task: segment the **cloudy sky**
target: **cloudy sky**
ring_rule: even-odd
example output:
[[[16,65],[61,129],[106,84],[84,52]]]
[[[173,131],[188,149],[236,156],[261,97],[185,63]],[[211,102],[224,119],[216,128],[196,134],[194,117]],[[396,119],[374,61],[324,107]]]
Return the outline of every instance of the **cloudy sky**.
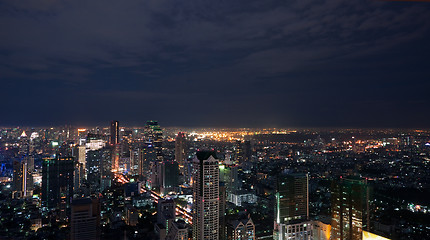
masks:
[[[252,127],[265,126],[304,127],[430,127],[430,2],[397,2],[369,0],[352,1],[348,0],[233,0],[122,0],[2,0],[0,4],[0,125],[57,125],[68,124],[83,125],[108,124],[110,120],[117,119],[125,125],[143,125],[147,119],[157,119],[162,126],[199,126]]]

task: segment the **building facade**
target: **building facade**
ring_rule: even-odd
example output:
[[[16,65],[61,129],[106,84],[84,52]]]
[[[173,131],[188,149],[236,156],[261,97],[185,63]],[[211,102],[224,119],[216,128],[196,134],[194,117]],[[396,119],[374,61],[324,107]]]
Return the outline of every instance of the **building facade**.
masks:
[[[219,240],[219,169],[217,155],[212,151],[198,151],[193,161],[193,211],[192,209],[193,217],[193,240]]]

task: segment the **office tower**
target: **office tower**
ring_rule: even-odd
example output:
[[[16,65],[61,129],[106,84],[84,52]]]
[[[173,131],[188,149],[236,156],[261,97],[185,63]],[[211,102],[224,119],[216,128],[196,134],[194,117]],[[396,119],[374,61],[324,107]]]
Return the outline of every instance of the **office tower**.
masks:
[[[85,169],[83,164],[75,161],[74,178],[74,193],[76,193],[81,186],[82,186],[85,178]]]
[[[145,143],[139,150],[139,155],[140,153],[139,160],[139,167],[138,165],[139,171],[139,175],[142,180],[145,180],[149,182],[150,178],[151,172],[152,163],[156,161],[157,158],[156,153],[152,145],[152,144]]]
[[[33,183],[33,179],[32,174],[29,170],[28,168],[27,161],[24,160],[20,161],[15,160],[14,162],[13,160],[13,185],[12,198],[23,198],[32,197]]]
[[[157,223],[155,226],[155,231],[158,236],[160,240],[164,240],[169,233],[169,227],[171,222],[175,221],[176,213],[176,207],[175,203],[173,199],[159,199],[159,201],[157,207]]]
[[[163,161],[162,166],[162,181],[161,188],[162,188],[160,192],[164,194],[168,194],[170,192],[176,192],[178,191],[179,183],[179,166],[177,162],[175,161]]]
[[[29,154],[30,149],[29,148],[29,140],[25,132],[26,131],[23,131],[20,137],[19,150],[18,154],[21,156],[28,156]]]
[[[221,240],[225,240],[226,238],[226,219],[225,215],[226,207],[226,190],[225,183],[220,181],[219,186],[219,228],[220,226],[219,233],[219,239]]]
[[[159,192],[160,188],[162,187],[162,183],[163,179],[162,180],[163,174],[162,175],[163,167],[163,163],[157,160],[153,162],[150,162],[150,170],[151,168],[150,175],[149,184],[148,184],[150,188]]]
[[[245,162],[249,162],[251,160],[252,154],[252,148],[250,140],[245,140],[244,143],[244,150],[243,148],[244,154],[244,160]]]
[[[90,185],[92,190],[96,190],[100,187],[101,173],[102,152],[103,151],[97,150],[93,150],[95,151],[88,151],[86,155],[86,164],[87,180]]]
[[[50,209],[59,207],[63,210],[69,207],[70,203],[70,200],[73,196],[73,188],[74,161],[72,157],[58,157],[54,159],[44,159],[42,163],[42,201],[43,205]]]
[[[162,148],[163,134],[162,130],[157,121],[147,121],[145,129],[145,134],[147,139],[153,146],[157,156],[157,157],[158,162],[163,160]]]
[[[77,149],[78,147],[77,153],[78,157],[77,155],[78,161],[79,163],[83,164],[84,169],[85,169],[86,159],[86,147],[84,146],[78,146]]]
[[[102,152],[101,157],[101,180],[100,185],[101,191],[102,191],[111,186],[112,178],[113,180],[112,165],[112,149],[110,148],[104,148],[100,150]]]
[[[225,183],[226,195],[226,199],[227,201],[232,202],[232,196],[237,193],[237,192],[240,188],[240,183],[238,177],[238,165],[230,161],[224,161],[224,163],[219,165],[220,177],[220,181],[221,181]]]
[[[126,215],[125,221],[127,225],[132,226],[136,226],[138,223],[139,214],[136,208],[132,206],[127,206]]]
[[[325,223],[321,221],[312,221],[313,225],[313,239],[316,240],[330,240],[331,225],[329,223]]]
[[[120,139],[119,132],[119,122],[114,120],[114,121],[111,122],[110,129],[110,144],[113,145],[118,144]]]
[[[186,138],[185,133],[181,132],[180,131],[176,137],[175,144],[175,158],[179,165],[180,171],[182,175],[185,175],[186,171],[185,170],[185,162],[187,157],[186,156]]]
[[[85,147],[86,145],[86,150],[97,150],[102,148],[106,146],[106,141],[102,139],[102,136],[98,134],[88,133],[86,140]]]
[[[33,181],[34,161],[34,157],[30,155],[30,147],[29,140],[24,130],[20,136],[19,149],[18,154],[20,161],[14,161],[14,184],[15,188],[13,197],[20,198],[31,197],[33,189]]]
[[[279,239],[279,240],[295,238],[300,236],[300,239],[311,239],[312,223],[307,222],[309,215],[308,183],[308,175],[297,173],[295,174],[280,174],[277,179],[275,197],[275,211],[274,234],[274,239]]]
[[[249,215],[248,216],[229,220],[227,224],[227,239],[230,240],[255,240],[255,225]]]
[[[175,203],[173,199],[160,199],[157,206],[157,224],[155,224],[155,231],[158,236],[159,240],[188,240],[188,230],[184,221],[182,220],[176,220],[176,207]]]
[[[186,225],[185,221],[181,220],[177,220],[170,222],[170,224],[169,231],[166,237],[166,240],[188,240],[188,229]]]
[[[206,239],[217,240],[219,239],[219,169],[217,155],[212,151],[198,151],[193,161],[193,211],[193,240],[202,240]]]
[[[110,149],[104,148],[92,151],[88,151],[86,155],[86,164],[87,180],[91,187],[93,192],[103,191],[105,188],[110,186],[111,176],[111,153]]]
[[[97,199],[83,198],[85,199],[73,199],[71,210],[71,226],[70,234],[71,240],[94,240],[100,239],[100,207],[99,200]]]
[[[111,154],[111,158],[112,168],[111,166],[112,171],[117,172],[119,171],[120,161],[120,156],[121,148],[119,144],[117,144],[113,146]]]
[[[369,190],[367,184],[367,180],[359,177],[349,177],[347,178],[343,178],[332,182],[331,191],[332,218],[331,225],[331,239],[340,239],[344,240],[361,239],[363,229],[368,231],[369,215]]]
[[[238,164],[242,164],[244,159],[244,155],[242,142],[241,140],[237,140],[236,142],[235,149],[235,158],[237,159],[235,159]]]

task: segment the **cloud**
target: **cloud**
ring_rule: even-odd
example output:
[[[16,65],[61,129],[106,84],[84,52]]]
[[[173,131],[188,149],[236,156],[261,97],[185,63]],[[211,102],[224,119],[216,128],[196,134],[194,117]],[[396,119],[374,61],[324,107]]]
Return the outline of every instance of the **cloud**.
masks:
[[[35,86],[35,81],[44,84],[50,82],[74,97],[73,91],[83,91],[89,94],[95,89],[107,92],[96,95],[103,99],[117,98],[124,103],[134,100],[155,101],[160,98],[172,101],[170,95],[181,99],[177,103],[191,104],[197,108],[199,104],[192,101],[196,96],[192,94],[177,95],[177,92],[190,93],[202,91],[202,95],[221,95],[224,103],[239,95],[245,99],[241,104],[245,105],[249,102],[259,106],[248,94],[274,94],[270,99],[278,107],[277,101],[287,98],[285,94],[291,94],[289,102],[295,102],[306,93],[305,89],[321,87],[323,82],[331,82],[332,86],[342,86],[341,91],[347,88],[335,75],[340,72],[349,70],[352,76],[366,70],[377,71],[375,66],[384,67],[401,65],[401,60],[383,57],[400,48],[413,49],[413,43],[429,37],[430,23],[429,6],[419,3],[392,3],[388,2],[335,0],[331,1],[309,0],[282,1],[274,0],[265,1],[247,0],[230,1],[224,0],[217,1],[131,0],[127,1],[105,0],[101,1],[69,0],[65,1],[45,0],[28,0],[18,1],[8,0],[0,3],[0,32],[4,33],[0,41],[0,81],[5,82],[19,81],[22,86]],[[376,57],[382,62],[368,61]],[[347,78],[351,81],[361,81],[357,78]],[[210,106],[216,103],[206,100]],[[9,87],[10,92],[17,91]]]

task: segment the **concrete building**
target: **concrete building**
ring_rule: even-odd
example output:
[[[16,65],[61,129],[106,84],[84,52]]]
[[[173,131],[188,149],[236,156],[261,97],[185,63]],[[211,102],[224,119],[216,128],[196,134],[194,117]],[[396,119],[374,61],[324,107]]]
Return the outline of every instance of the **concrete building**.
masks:
[[[193,217],[193,240],[204,240],[208,239],[215,240],[219,240],[219,169],[217,155],[212,151],[198,151],[193,161],[193,211],[192,209]]]

